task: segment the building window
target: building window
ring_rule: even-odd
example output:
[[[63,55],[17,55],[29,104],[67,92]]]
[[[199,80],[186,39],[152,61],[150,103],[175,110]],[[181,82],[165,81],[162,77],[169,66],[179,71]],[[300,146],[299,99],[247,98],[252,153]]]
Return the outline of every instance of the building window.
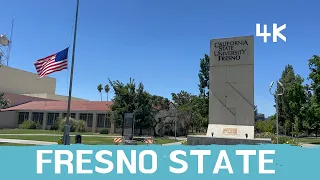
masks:
[[[110,128],[111,128],[111,126],[110,115],[108,114],[107,116],[106,114],[105,127]]]
[[[71,113],[70,117],[74,119],[75,119],[76,114],[75,113]],[[67,117],[67,113],[63,113],[63,118],[66,118]]]
[[[98,114],[97,119],[98,117],[97,123],[97,127],[104,128],[110,128],[111,126],[111,124],[109,116],[105,114]]]
[[[98,114],[97,127],[104,128],[105,126],[105,116],[106,118],[105,114]]]
[[[43,117],[44,113],[34,112],[32,116],[33,116],[32,120],[36,122],[39,122],[40,125],[44,124],[43,123]]]
[[[19,112],[19,116],[18,123],[20,124],[24,122],[26,120],[30,120],[28,119],[29,117],[29,112]]]
[[[93,119],[93,114],[81,113],[80,116],[80,120],[84,120],[86,122],[87,126],[88,127],[92,127]]]
[[[59,113],[48,113],[48,120],[47,125],[53,125],[55,123],[59,116]]]

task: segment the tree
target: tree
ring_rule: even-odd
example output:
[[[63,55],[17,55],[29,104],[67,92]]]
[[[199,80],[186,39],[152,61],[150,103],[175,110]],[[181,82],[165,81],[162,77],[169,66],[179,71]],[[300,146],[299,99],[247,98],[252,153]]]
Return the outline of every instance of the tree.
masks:
[[[206,54],[205,53],[205,57],[200,59],[200,68],[198,76],[199,78],[199,84],[198,84],[200,92],[200,95],[204,97],[209,97],[209,91],[208,93],[209,85],[209,80],[210,76],[209,72],[210,64],[210,57]]]
[[[112,106],[111,105],[111,110],[116,112],[123,117],[124,113],[133,113],[135,109],[135,103],[134,103],[136,95],[136,85],[134,81],[134,79],[130,78],[130,80],[127,84],[123,84],[123,83],[117,80],[115,81],[111,81],[109,78],[109,83],[112,88],[113,88],[115,95]],[[117,123],[121,123],[123,122],[119,122]]]
[[[317,137],[320,130],[320,79],[320,56],[316,55],[313,56],[313,57],[309,59],[308,63],[310,72],[308,78],[311,82],[309,90],[309,102],[307,107],[305,108],[306,120],[305,126],[309,129],[309,134],[312,130],[316,135]]]
[[[312,95],[310,103],[304,108],[305,118],[304,125],[306,129],[308,134],[312,133],[313,131],[316,135],[317,138],[320,130],[320,106],[316,103],[316,99],[314,95],[313,97]]]
[[[103,89],[102,84],[99,84],[97,87],[98,93],[99,91],[101,98],[101,102],[102,100],[102,91]]]
[[[312,80],[311,85],[312,86],[310,86],[312,90],[315,90],[320,84],[320,56],[316,55],[314,55],[310,60],[309,58],[308,64],[310,72],[309,75],[308,79],[311,80]]]
[[[285,127],[285,135],[287,132],[291,132],[292,126],[292,125],[295,121],[300,115],[300,110],[305,102],[306,100],[304,87],[303,85],[304,79],[300,76],[296,74],[295,73],[293,68],[292,65],[286,65],[281,77],[279,80],[283,85],[285,88],[285,93],[281,96],[278,97],[278,104],[279,120],[279,124]],[[282,88],[278,84],[277,88],[276,93],[278,93],[282,92]]]
[[[131,77],[129,83],[124,84],[119,81],[113,81],[109,80],[109,83],[114,90],[115,96],[113,100],[113,104],[111,107],[112,111],[117,112],[118,115],[123,116],[123,114],[127,112],[134,113],[135,117],[135,127],[140,130],[139,134],[142,135],[142,129],[151,128],[153,129],[154,136],[157,136],[156,128],[158,124],[164,122],[167,116],[159,116],[156,119],[155,117],[160,111],[169,109],[169,100],[160,96],[152,95],[145,90],[143,85],[144,84],[140,83],[137,89],[133,78],[132,80]],[[118,123],[123,123],[118,121]]]
[[[159,124],[161,126],[157,129],[159,130],[162,129],[165,125],[174,123],[167,121],[168,116],[169,117],[174,117],[176,116],[170,107],[171,103],[168,99],[161,96],[154,95],[151,97],[152,111],[151,122],[151,126],[153,130],[154,134],[154,136],[158,136],[158,133],[156,129],[156,128]]]
[[[172,100],[173,100],[176,107],[177,107],[178,113],[178,118],[181,122],[183,119],[185,126],[185,136],[187,136],[189,131],[190,126],[196,124],[195,120],[198,112],[199,111],[195,111],[195,103],[196,101],[194,100],[195,96],[185,91],[180,91],[178,94],[172,93]]]
[[[258,110],[257,106],[254,106],[254,117],[256,121],[256,118],[258,114]]]
[[[4,98],[4,93],[0,93],[0,109],[6,108],[10,103],[10,101],[5,99]]]
[[[135,104],[135,108],[134,112],[135,116],[135,127],[140,130],[138,135],[142,135],[142,130],[145,129],[146,129],[152,126],[152,121],[154,118],[154,116],[152,110],[153,110],[151,97],[152,97],[149,93],[144,90],[144,87],[142,83],[140,83],[138,88],[136,91],[136,97],[134,102]]]
[[[197,116],[198,118],[196,119],[200,120],[202,125],[200,126],[207,126],[209,118],[209,93],[210,93],[209,89],[209,85],[210,81],[209,82],[210,76],[210,57],[206,54],[203,56],[205,57],[200,59],[200,69],[198,75],[199,79],[199,83],[198,85],[200,92],[199,98],[200,96],[201,98],[202,99],[197,99],[196,103],[197,102],[201,104],[198,104],[199,109],[199,113]]]
[[[107,102],[108,100],[108,94],[110,90],[110,88],[108,84],[106,84],[104,88],[105,91],[107,95]]]

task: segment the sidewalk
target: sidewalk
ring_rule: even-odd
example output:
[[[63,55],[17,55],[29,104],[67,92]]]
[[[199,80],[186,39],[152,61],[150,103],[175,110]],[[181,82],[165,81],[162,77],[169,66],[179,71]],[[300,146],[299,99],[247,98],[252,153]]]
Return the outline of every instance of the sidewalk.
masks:
[[[172,143],[162,144],[162,146],[166,146],[177,145],[181,145],[183,143],[181,142],[176,142]]]
[[[10,143],[15,144],[22,144],[37,145],[52,145],[57,144],[56,142],[52,142],[40,141],[28,140],[12,139],[6,139],[0,138],[0,142]]]
[[[300,143],[301,147],[306,148],[320,148],[320,146],[318,145],[311,144],[307,144],[301,143],[301,145]]]
[[[0,139],[1,137],[2,136],[61,136],[62,138],[63,134],[63,133],[59,134],[0,134]],[[114,138],[123,137],[119,135],[100,135],[96,134],[98,135],[80,135],[83,137],[99,137]],[[150,138],[150,136],[135,136],[135,138]],[[69,135],[73,137],[76,135],[72,134],[74,135]]]

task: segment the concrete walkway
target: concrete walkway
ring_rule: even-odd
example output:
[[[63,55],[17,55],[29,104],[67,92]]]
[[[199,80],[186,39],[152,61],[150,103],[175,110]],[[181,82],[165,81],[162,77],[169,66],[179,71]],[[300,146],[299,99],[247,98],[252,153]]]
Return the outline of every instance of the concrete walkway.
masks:
[[[0,134],[0,138],[2,136],[63,136],[63,133],[59,134]],[[120,137],[122,136],[111,135],[113,136],[103,135],[82,135],[80,136],[87,137],[106,137],[113,138]],[[76,136],[74,135],[69,135],[72,136]]]
[[[175,139],[178,141],[183,141],[188,139],[185,137],[178,137],[174,138],[176,137],[166,136],[168,137],[164,137],[166,138],[174,140]]]
[[[320,146],[318,145],[311,144],[307,144],[301,143],[300,145],[305,148],[320,148]]]
[[[0,134],[0,138],[2,136],[63,136],[63,133],[59,134]],[[117,135],[97,135],[99,134],[95,135],[94,134],[92,135],[80,135],[83,137],[99,137],[114,138],[121,137],[123,136]],[[150,138],[150,136],[137,136],[137,138]],[[72,136],[76,136],[74,135],[69,135]]]
[[[162,144],[162,146],[166,146],[177,145],[181,145],[183,143],[181,142],[176,142],[172,143]]]
[[[52,145],[57,144],[56,142],[52,142],[40,141],[28,140],[12,139],[6,139],[0,138],[0,142],[4,143],[19,144],[24,144],[28,145],[26,144],[33,145]]]

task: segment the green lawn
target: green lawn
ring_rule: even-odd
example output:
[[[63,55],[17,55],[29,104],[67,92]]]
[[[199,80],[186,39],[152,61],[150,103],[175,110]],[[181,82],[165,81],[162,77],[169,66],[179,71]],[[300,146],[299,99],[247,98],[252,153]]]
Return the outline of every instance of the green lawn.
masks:
[[[53,142],[57,142],[63,134],[64,133],[60,131],[46,130],[41,130],[19,129],[1,129],[0,132],[0,138],[12,139],[31,140],[42,141]],[[72,132],[69,134],[73,135],[77,134],[86,135],[98,135],[101,137],[83,136],[82,137],[82,142],[83,144],[94,145],[106,145],[113,144],[113,138],[109,137],[107,137],[115,134],[101,135],[96,133],[96,134],[88,132]],[[156,138],[154,143],[157,144],[163,144],[175,142],[175,140],[164,138]],[[25,136],[21,134],[44,134],[40,136],[36,135],[27,135]],[[71,136],[71,143],[74,143],[74,136]],[[138,142],[138,144],[144,144],[144,142]],[[53,136],[53,134],[60,135],[60,136]],[[52,136],[46,136],[45,134],[49,134]],[[7,134],[8,135],[3,135],[3,134]],[[105,136],[103,137],[100,136]]]
[[[10,135],[0,135],[0,138],[11,139],[31,140],[52,142],[56,142],[59,140],[59,136],[32,136]],[[113,138],[105,137],[91,137],[86,136],[85,138],[83,135],[82,139],[82,143],[84,144],[93,145],[109,145],[113,144]],[[163,138],[156,138],[155,140],[155,144],[163,144],[175,142],[174,140]],[[74,137],[71,137],[71,143],[74,143]],[[138,144],[145,144],[142,142],[138,142]]]
[[[63,132],[59,131],[47,130],[40,130],[24,129],[1,129],[0,132],[0,134],[61,134],[62,136]],[[90,135],[97,134],[99,133],[83,132],[72,132],[69,134],[73,135],[77,134],[86,135]]]
[[[319,144],[320,146],[320,137],[317,138],[313,137],[310,137],[306,138],[299,138],[299,142],[301,143],[312,144]]]
[[[52,142],[56,142],[58,141],[60,137],[58,136],[31,136],[11,135],[0,135],[0,138],[11,139],[31,140],[42,141]],[[97,144],[113,144],[113,138],[103,137],[82,137],[82,143],[84,144],[88,144],[92,145]],[[74,143],[74,137],[71,137],[71,143]]]

